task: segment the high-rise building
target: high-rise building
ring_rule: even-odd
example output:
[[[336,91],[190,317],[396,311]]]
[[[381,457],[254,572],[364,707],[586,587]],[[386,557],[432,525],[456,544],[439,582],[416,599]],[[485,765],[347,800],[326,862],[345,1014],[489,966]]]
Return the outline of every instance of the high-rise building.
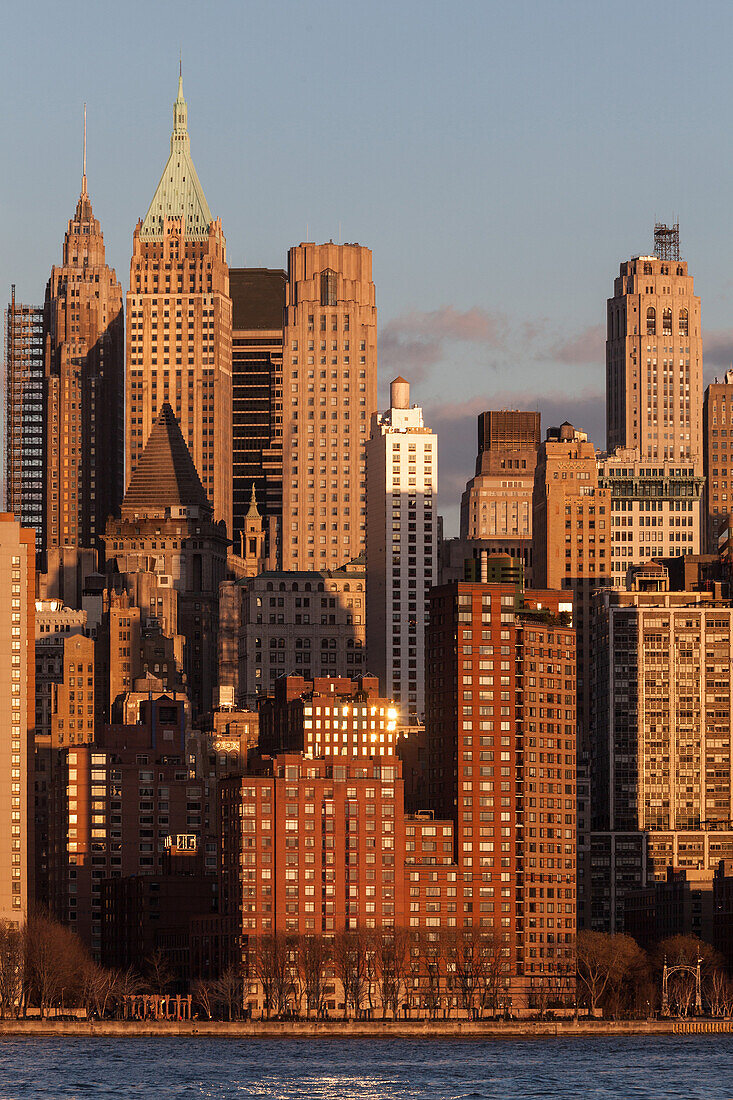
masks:
[[[531,577],[532,504],[534,473],[540,441],[540,413],[502,410],[482,413],[478,419],[478,453],[475,476],[468,482],[461,503],[460,536],[462,540],[486,540],[486,549],[507,553],[514,549],[523,562],[527,579]]]
[[[397,730],[397,711],[392,700],[381,696],[378,680],[372,676],[364,676],[357,679],[319,677],[309,681],[300,676],[284,676],[276,681],[273,695],[267,697],[260,707],[260,727],[259,744],[262,751],[269,754],[296,752],[318,757],[370,757],[394,755],[399,734]]]
[[[598,454],[597,459],[599,488],[610,491],[609,546],[611,581],[615,587],[625,587],[628,569],[651,558],[682,556],[700,553],[700,510],[704,479],[692,459],[642,459],[636,451],[617,448],[613,454]]]
[[[43,312],[41,308],[17,303],[13,285],[10,302],[5,315],[4,437],[5,441],[5,509],[16,516],[23,526],[35,528],[37,550],[42,550],[44,543],[45,520],[44,495],[44,389]]]
[[[233,472],[233,553],[240,553],[252,488],[254,486],[266,537],[268,554],[272,560],[277,560],[277,534],[282,514],[283,420],[283,336],[286,271],[258,268],[231,268],[229,274],[230,295],[232,304]]]
[[[637,451],[643,460],[692,460],[698,473],[702,470],[702,373],[703,367],[700,300],[694,293],[693,280],[679,254],[679,227],[656,224],[654,237],[655,255],[635,257],[621,264],[614,286],[614,296],[608,300],[606,358],[607,382],[607,451],[621,447]]]
[[[733,858],[733,746],[731,742],[731,702],[733,655],[733,609],[713,586],[707,591],[670,591],[668,570],[659,562],[649,563],[633,571],[630,591],[606,590],[595,594],[591,672],[592,687],[592,738],[591,797],[593,813],[593,925],[606,930],[621,929],[623,893],[666,877],[668,866],[713,871],[719,860]]]
[[[128,483],[134,474],[151,431],[164,402],[171,404],[217,520],[224,520],[229,534],[232,530],[232,430],[231,309],[225,239],[220,219],[213,219],[191,158],[186,106],[179,77],[170,155],[147,213],[134,230],[127,309],[126,442],[126,474]]]
[[[273,692],[278,678],[290,673],[312,680],[314,676],[354,678],[366,674],[365,623],[365,574],[363,558],[337,569],[314,572],[283,572],[266,570],[253,577],[222,583],[219,595],[219,702],[254,710],[265,695]]]
[[[170,638],[181,635],[184,640],[183,664],[196,713],[211,710],[217,678],[218,591],[226,571],[226,533],[222,521],[213,521],[211,507],[171,406],[164,402],[125,494],[119,518],[109,520],[104,537],[106,562],[114,572],[125,575],[120,579],[144,619],[158,623],[162,632]]]
[[[93,546],[102,534],[107,517],[116,511],[122,499],[124,450],[123,433],[124,384],[122,291],[114,270],[106,264],[104,239],[99,222],[94,216],[87,189],[85,146],[81,193],[64,239],[61,267],[53,266],[46,290],[44,312],[45,372],[46,547]]]
[[[611,584],[610,526],[611,512],[611,489],[600,487],[595,450],[585,435],[566,422],[558,428],[550,428],[539,451],[535,477],[533,504],[534,582],[536,587],[571,590],[573,596],[574,622],[577,633],[578,672],[577,676],[578,716],[583,746],[588,733],[590,710],[590,678],[586,672],[590,665],[590,617],[593,589]]]
[[[436,434],[424,425],[422,408],[410,405],[409,383],[401,376],[391,382],[389,410],[374,416],[366,453],[367,515],[366,560],[367,594],[367,648],[370,670],[375,674],[387,695],[397,700],[402,720],[424,714],[424,634],[428,608],[428,594],[437,574],[438,540],[435,506],[438,484],[438,443]]]
[[[705,552],[713,554],[717,553],[721,522],[733,512],[733,369],[727,371],[722,382],[717,379],[707,387],[704,397],[703,410],[703,454],[705,483],[704,506],[704,524]]]
[[[22,528],[12,514],[0,513],[0,920],[22,925],[34,898],[33,739],[35,709],[35,531]]]
[[[283,494],[282,563],[284,570],[331,570],[360,555],[364,551],[366,518],[365,446],[373,413],[377,406],[377,316],[370,249],[354,244],[337,245],[305,243],[289,251],[284,338],[283,387]]]
[[[543,992],[560,998],[572,993],[574,973],[576,846],[575,762],[576,742],[575,633],[572,627],[572,598],[559,592],[522,591],[521,584],[455,582],[432,589],[427,634],[427,715],[432,805],[439,816],[455,822],[456,860],[464,878],[458,923],[491,928],[502,941],[514,990],[530,998]]]

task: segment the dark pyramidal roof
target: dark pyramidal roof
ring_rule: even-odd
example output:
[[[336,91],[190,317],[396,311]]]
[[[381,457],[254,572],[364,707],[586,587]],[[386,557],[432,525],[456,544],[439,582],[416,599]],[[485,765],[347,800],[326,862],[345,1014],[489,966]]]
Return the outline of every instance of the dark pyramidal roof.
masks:
[[[131,480],[123,501],[123,513],[135,512],[142,514],[175,506],[198,506],[211,511],[211,506],[179,427],[178,421],[170,404],[166,402],[161,409]]]

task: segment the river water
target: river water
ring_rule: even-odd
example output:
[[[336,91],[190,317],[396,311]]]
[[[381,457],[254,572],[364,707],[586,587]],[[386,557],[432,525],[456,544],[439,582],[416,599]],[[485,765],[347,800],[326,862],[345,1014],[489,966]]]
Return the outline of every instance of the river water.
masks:
[[[19,1038],[0,1039],[0,1100],[108,1098],[246,1098],[252,1100],[523,1100],[638,1098],[646,1100],[731,1100],[733,1096],[733,1035],[708,1036],[589,1038],[526,1041],[354,1039],[284,1040]]]

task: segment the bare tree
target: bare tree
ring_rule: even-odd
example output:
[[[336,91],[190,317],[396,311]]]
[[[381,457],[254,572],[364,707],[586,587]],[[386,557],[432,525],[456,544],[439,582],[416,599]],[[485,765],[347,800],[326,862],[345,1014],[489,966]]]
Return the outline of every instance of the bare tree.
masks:
[[[145,961],[147,983],[152,993],[164,994],[175,978],[167,956],[160,948],[156,948],[153,952]]]
[[[15,923],[3,920],[0,924],[0,1018],[5,1018],[9,1015],[17,1015],[22,991],[23,969],[23,934]]]
[[[101,1019],[106,1016],[108,1007],[115,990],[119,976],[117,971],[101,967],[95,962],[89,959],[84,967],[82,979],[82,989],[84,1002],[88,1018],[94,1016]]]
[[[393,1018],[397,1018],[402,1001],[405,995],[409,970],[409,940],[403,929],[381,928],[373,940],[377,979],[379,986],[382,1009],[382,1019],[386,1018],[387,1011],[392,1011]]]
[[[636,970],[642,966],[644,956],[634,939],[624,934],[606,934],[583,929],[577,936],[577,976],[592,1013],[596,1014],[605,995],[615,993],[616,1001],[623,982]]]
[[[23,936],[24,962],[24,1000],[26,1004],[37,1004],[42,1019],[46,1016],[51,1008],[61,1005],[78,1003],[83,993],[83,975],[88,962],[88,955],[82,943],[73,932],[44,916],[35,915],[29,918],[25,926]]]
[[[417,936],[419,989],[421,999],[433,1019],[437,1018],[440,1010],[442,995],[445,985],[445,964],[444,937],[438,932],[421,931]]]
[[[308,1017],[312,1012],[319,1016],[323,1013],[325,993],[324,971],[331,958],[331,947],[328,941],[322,936],[317,936],[313,934],[306,934],[300,938],[298,945],[298,965],[300,980],[305,993],[306,1003],[306,1010]]]
[[[242,989],[242,981],[240,973],[235,966],[229,966],[220,976],[214,984],[217,995],[225,1008],[228,1021],[238,1018]]]
[[[218,1002],[218,992],[216,982],[200,978],[198,978],[191,984],[191,991],[193,999],[201,1008],[206,1015],[207,1020],[212,1020],[215,1006]]]
[[[368,942],[366,935],[358,928],[357,930],[344,930],[335,937],[333,945],[333,961],[335,970],[342,986],[344,998],[344,1019],[348,1019],[348,1010],[351,1005],[357,1018],[361,1010],[367,974],[367,964]]]

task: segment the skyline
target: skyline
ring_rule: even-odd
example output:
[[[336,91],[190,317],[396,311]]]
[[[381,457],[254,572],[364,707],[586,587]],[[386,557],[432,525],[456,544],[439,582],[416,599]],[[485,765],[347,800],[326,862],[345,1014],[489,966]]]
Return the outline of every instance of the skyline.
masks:
[[[706,382],[723,372],[733,356],[728,304],[732,286],[726,263],[731,219],[719,181],[733,177],[733,159],[721,139],[731,89],[722,49],[733,15],[720,4],[707,5],[714,17],[676,34],[681,4],[615,8],[619,27],[633,10],[635,35],[620,49],[601,15],[573,3],[551,12],[534,3],[510,12],[479,4],[431,4],[429,21],[412,2],[393,10],[380,2],[359,13],[321,2],[305,12],[293,3],[262,11],[222,2],[190,31],[193,5],[160,3],[151,13],[138,3],[94,24],[77,19],[81,4],[59,10],[41,2],[21,14],[16,47],[1,80],[8,110],[0,126],[14,158],[0,186],[4,209],[13,211],[0,230],[3,294],[16,282],[18,299],[38,303],[78,197],[82,167],[82,113],[88,103],[88,191],[105,235],[109,263],[127,288],[133,226],[145,214],[166,158],[181,46],[193,155],[214,217],[221,217],[231,266],[284,266],[288,247],[305,240],[358,241],[372,249],[379,316],[380,408],[385,408],[390,378],[403,372],[441,441],[441,508],[448,533],[456,530],[460,493],[473,472],[477,412],[503,406],[542,409],[543,429],[566,418],[603,446],[605,303],[622,260],[651,250],[654,220],[680,220],[682,248],[702,301]],[[683,81],[658,82],[658,70],[684,73]],[[86,65],[68,67],[71,45]]]

